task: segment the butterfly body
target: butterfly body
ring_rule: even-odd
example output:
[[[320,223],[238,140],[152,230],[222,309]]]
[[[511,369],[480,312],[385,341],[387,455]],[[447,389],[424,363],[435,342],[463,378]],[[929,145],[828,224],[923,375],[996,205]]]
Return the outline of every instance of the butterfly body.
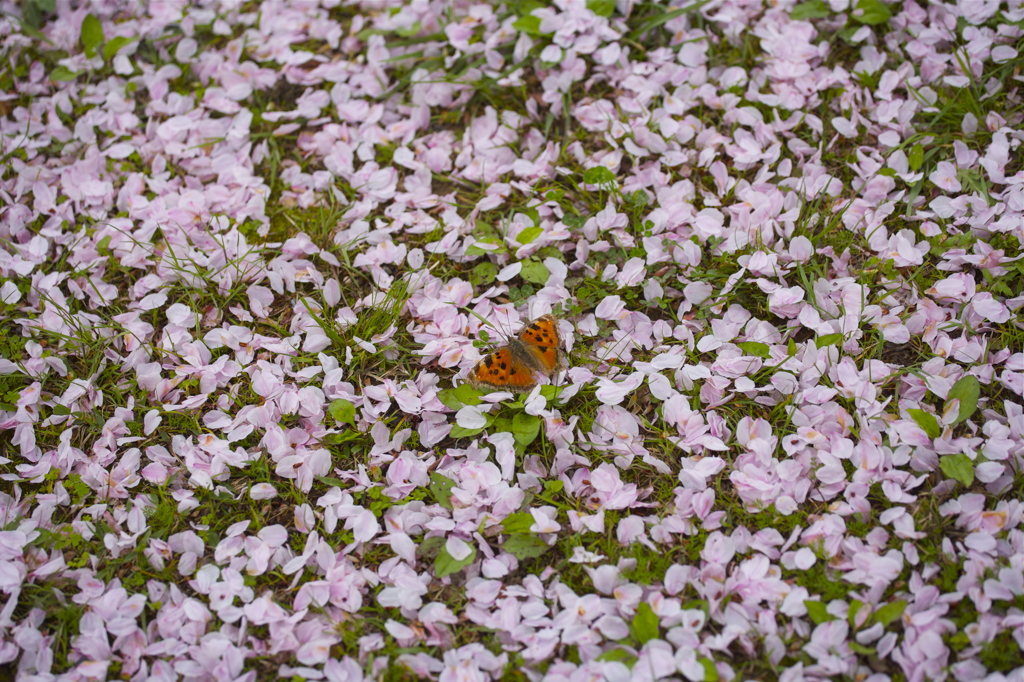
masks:
[[[552,315],[545,315],[527,324],[507,345],[487,354],[472,368],[467,377],[468,382],[476,389],[504,390],[519,393],[531,391],[538,383],[537,375],[551,377],[565,365],[562,340],[557,321]]]

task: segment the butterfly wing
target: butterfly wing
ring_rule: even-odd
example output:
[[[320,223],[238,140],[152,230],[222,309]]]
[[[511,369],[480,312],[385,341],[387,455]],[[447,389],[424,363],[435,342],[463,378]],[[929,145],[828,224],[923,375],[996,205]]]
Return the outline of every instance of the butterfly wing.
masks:
[[[508,347],[502,347],[484,356],[473,368],[467,376],[467,380],[476,389],[505,390],[517,393],[530,391],[538,384],[529,368],[516,360]]]
[[[561,349],[562,342],[557,320],[551,315],[545,315],[533,321],[521,330],[518,337],[530,354],[542,366],[538,369],[549,376],[561,369],[563,362],[563,357]]]

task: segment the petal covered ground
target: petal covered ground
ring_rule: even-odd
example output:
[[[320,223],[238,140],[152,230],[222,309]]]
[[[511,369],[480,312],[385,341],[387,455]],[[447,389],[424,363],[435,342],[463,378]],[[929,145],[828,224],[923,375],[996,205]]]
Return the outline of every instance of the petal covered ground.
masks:
[[[1023,5],[1021,0],[786,0],[473,2],[0,0],[0,675],[26,680],[539,680],[1024,680],[1024,196]],[[461,380],[485,352],[531,319],[556,314],[570,365],[553,386],[482,395]]]

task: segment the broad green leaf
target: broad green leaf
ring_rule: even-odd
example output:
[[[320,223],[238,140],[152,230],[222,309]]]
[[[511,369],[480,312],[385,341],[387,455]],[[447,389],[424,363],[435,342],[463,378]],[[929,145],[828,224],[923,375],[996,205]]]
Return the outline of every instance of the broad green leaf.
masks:
[[[827,605],[820,601],[805,600],[804,604],[808,611],[808,615],[813,622],[818,625],[831,621],[836,620],[836,617],[827,612]]]
[[[796,21],[811,19],[825,18],[831,16],[832,12],[826,3],[822,0],[812,0],[795,5],[790,13],[790,19]]]
[[[908,409],[908,412],[915,423],[923,429],[929,437],[933,439],[937,438],[941,435],[942,431],[938,421],[934,415],[919,409]]]
[[[439,577],[443,577],[458,572],[473,562],[477,555],[477,551],[474,547],[469,556],[460,561],[453,558],[448,552],[446,547],[442,547],[435,560],[434,565],[435,574]]]
[[[864,605],[864,603],[856,599],[851,601],[848,610],[848,614],[847,618],[848,622],[851,626],[854,626],[857,613],[859,612]]]
[[[456,424],[452,428],[449,434],[451,438],[459,439],[466,438],[472,438],[482,433],[483,429],[470,429],[462,427]]]
[[[637,660],[637,656],[625,649],[619,648],[614,648],[606,651],[596,658],[597,661],[607,661],[624,663],[630,670]]]
[[[550,276],[550,272],[546,266],[542,263],[532,259],[524,260],[520,276],[524,281],[542,285],[546,284]]]
[[[908,155],[908,167],[911,172],[917,172],[922,166],[924,159],[924,151],[923,147],[920,143],[916,143],[911,149]]]
[[[554,495],[560,492],[564,489],[564,481],[555,479],[557,480],[552,480],[544,482],[544,491],[549,496]]]
[[[104,61],[108,62],[124,47],[135,41],[136,39],[123,36],[115,36],[104,46],[103,53]]]
[[[331,433],[327,434],[320,439],[323,444],[336,445],[361,439],[364,436],[354,429],[347,429],[338,433]]]
[[[430,475],[429,489],[434,498],[440,506],[451,511],[453,507],[450,500],[451,493],[451,489],[455,487],[455,482],[444,476],[433,471]]]
[[[659,634],[659,620],[657,615],[653,611],[652,607],[646,602],[641,602],[638,606],[635,614],[630,625],[631,631],[641,646],[652,639],[658,638]]]
[[[464,405],[476,405],[481,403],[479,391],[468,384],[461,384],[452,390],[454,397]]]
[[[437,397],[440,402],[453,411],[457,411],[463,407],[464,405],[457,396],[455,389],[445,389],[438,392]]]
[[[342,399],[336,399],[331,402],[328,411],[331,416],[340,423],[347,423],[355,426],[355,405],[350,401]]]
[[[762,358],[766,358],[770,357],[770,347],[766,344],[758,342],[749,342],[740,342],[735,344],[748,355]]]
[[[852,41],[853,36],[862,28],[856,24],[851,23],[842,28],[838,33],[839,38],[848,44],[853,44]]]
[[[490,284],[496,278],[498,271],[497,266],[490,262],[485,262],[477,265],[471,272],[471,281],[476,284]]]
[[[333,487],[338,487],[345,488],[349,485],[340,479],[332,477],[324,476],[319,476],[315,478],[325,485]]]
[[[82,23],[80,35],[80,42],[87,56],[92,57],[96,54],[97,48],[103,43],[104,39],[102,25],[94,15],[90,13],[85,18]]]
[[[796,355],[798,351],[798,349],[794,340],[795,339],[789,338],[787,345],[787,356],[792,357]]]
[[[962,453],[940,456],[940,467],[942,471],[946,476],[959,482],[966,487],[970,487],[973,483],[974,479],[974,468],[972,460],[966,455]]]
[[[542,421],[540,417],[520,412],[513,417],[511,431],[516,442],[524,446],[529,444],[534,441],[539,433]]]
[[[63,405],[54,405],[52,411],[54,415],[62,416],[66,416],[71,414],[72,412],[69,408]]]
[[[587,184],[594,184],[598,185],[615,183],[615,175],[606,167],[599,165],[584,172],[584,182]]]
[[[539,227],[524,228],[517,236],[516,240],[521,244],[525,245],[533,242],[543,233],[543,229]]]
[[[901,617],[907,605],[907,601],[903,600],[896,600],[878,608],[873,615],[872,620],[886,627],[894,621]]]
[[[511,535],[500,547],[520,560],[531,558],[536,558],[542,555],[551,548],[546,543],[535,534],[531,533],[517,533]]]
[[[509,534],[522,533],[528,533],[534,522],[533,515],[526,513],[515,513],[506,517],[501,524],[504,530]]]
[[[513,23],[513,28],[518,31],[532,35],[537,37],[541,36],[540,29],[541,19],[535,16],[530,15],[528,16],[522,16]]]
[[[698,655],[697,658],[698,662],[704,667],[704,682],[716,682],[720,679],[719,674],[712,659]]]
[[[844,336],[840,333],[833,334],[829,334],[816,338],[815,342],[818,349],[832,345],[838,345],[842,343]]]
[[[650,198],[646,192],[642,190],[637,190],[627,196],[626,199],[627,204],[635,208],[642,208],[646,206],[650,203]]]
[[[976,411],[978,400],[980,396],[980,383],[978,379],[971,375],[965,375],[955,383],[948,393],[947,400],[959,399],[960,403],[959,412],[956,420],[953,424],[958,424],[966,420]]]
[[[879,0],[858,0],[855,11],[852,14],[854,20],[867,25],[878,25],[888,22],[892,15],[891,9]]]
[[[66,82],[75,80],[80,74],[71,71],[63,66],[57,66],[50,72],[50,80],[57,82]]]
[[[614,12],[616,4],[614,0],[587,0],[586,7],[596,15],[607,18],[611,16]]]

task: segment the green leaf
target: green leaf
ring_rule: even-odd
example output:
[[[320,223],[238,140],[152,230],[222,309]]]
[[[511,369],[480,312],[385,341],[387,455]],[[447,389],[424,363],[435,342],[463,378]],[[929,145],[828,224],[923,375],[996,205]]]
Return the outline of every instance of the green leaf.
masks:
[[[606,167],[600,165],[586,170],[583,177],[586,184],[592,184],[599,185],[615,183],[615,175]]]
[[[332,477],[324,476],[317,476],[316,479],[325,485],[333,487],[339,487],[344,488],[348,487],[348,484],[340,479]]]
[[[518,31],[534,36],[538,37],[542,35],[540,31],[541,19],[535,16],[530,15],[528,16],[522,16],[513,23],[513,28]]]
[[[878,608],[873,615],[872,620],[883,625],[883,627],[887,627],[894,621],[901,617],[907,605],[907,601],[903,600],[897,600]]]
[[[831,11],[827,4],[822,0],[809,0],[811,1],[801,3],[795,6],[790,13],[790,19],[796,21],[812,19],[825,18],[831,16]]]
[[[552,480],[544,482],[544,490],[547,495],[550,496],[554,495],[560,492],[564,489],[564,481],[555,479],[557,480]]]
[[[440,506],[451,511],[453,507],[450,501],[451,491],[456,485],[454,481],[433,471],[430,475],[429,491]]]
[[[57,82],[66,82],[75,80],[80,74],[71,71],[63,66],[57,66],[50,72],[50,80]]]
[[[361,434],[357,431],[353,429],[347,429],[338,433],[329,433],[320,438],[320,441],[325,444],[332,445],[337,445],[361,439]]]
[[[506,533],[512,534],[519,533],[528,533],[534,522],[533,515],[526,513],[515,513],[506,517],[501,524]]]
[[[858,0],[855,11],[852,14],[854,20],[867,25],[877,25],[887,23],[892,15],[891,9],[879,0]]]
[[[942,431],[938,421],[934,415],[919,409],[908,409],[908,412],[915,423],[923,429],[929,437],[933,439],[937,438],[941,435]]]
[[[533,533],[518,533],[510,535],[508,539],[500,547],[520,560],[539,557],[550,549],[549,545]]]
[[[948,393],[947,400],[959,399],[960,403],[958,416],[954,424],[958,424],[966,420],[976,411],[978,400],[980,396],[980,383],[978,379],[971,375],[965,375],[955,383]]]
[[[740,342],[736,344],[745,354],[757,357],[764,358],[770,357],[770,347],[766,344],[758,342],[749,342]]]
[[[15,411],[18,409],[16,405],[4,402],[0,402],[0,410],[7,411]]]
[[[111,235],[106,235],[98,242],[96,246],[97,250],[101,255],[106,256],[111,253],[109,246],[112,240]]]
[[[87,56],[91,58],[95,56],[97,48],[103,43],[104,39],[102,25],[94,15],[90,13],[85,18],[82,23],[80,35],[80,42]]]
[[[855,619],[857,614],[864,605],[864,603],[855,599],[851,601],[848,610],[848,614],[847,618],[848,622],[851,626],[855,626]]]
[[[637,656],[625,649],[620,648],[616,648],[605,651],[595,659],[599,661],[619,662],[625,664],[630,670],[637,660]]]
[[[504,244],[499,238],[490,238],[479,239],[467,249],[467,255],[471,256],[496,253],[501,253],[506,251]],[[491,248],[481,248],[487,246]]]
[[[525,281],[542,285],[546,284],[550,276],[550,272],[544,264],[534,259],[528,259],[523,262],[523,266],[519,276]]]
[[[462,384],[452,389],[452,393],[455,398],[464,405],[477,405],[481,403],[479,391],[468,384]],[[482,329],[481,335],[485,333]],[[452,408],[457,410],[458,408]]]
[[[483,429],[470,429],[462,427],[456,424],[452,428],[449,434],[451,438],[459,439],[466,438],[472,438],[482,433]]]
[[[717,682],[720,678],[716,667],[713,660],[704,656],[698,655],[697,660],[701,663],[704,668],[704,682]]]
[[[453,411],[457,411],[462,408],[464,404],[459,400],[454,389],[445,389],[438,392],[438,398],[440,402]]]
[[[355,426],[355,406],[352,402],[342,399],[336,399],[331,402],[328,409],[329,414],[340,423],[347,423]]]
[[[818,349],[832,345],[838,345],[842,343],[844,338],[842,333],[837,333],[833,334],[829,334],[816,338],[815,342]]]
[[[524,446],[529,444],[536,438],[539,433],[542,421],[540,417],[520,412],[516,414],[512,421],[512,427],[511,431],[516,442]]]
[[[446,547],[442,547],[434,562],[434,568],[435,574],[439,577],[443,577],[458,572],[473,562],[477,555],[477,551],[474,547],[469,556],[460,561],[453,558],[448,552]]]
[[[916,143],[911,149],[908,155],[908,167],[911,172],[917,172],[922,166],[924,159],[924,151],[923,147],[920,143]]]
[[[484,284],[489,284],[494,281],[498,273],[496,265],[490,262],[483,262],[474,267],[471,273],[470,280],[474,283],[479,285]]]
[[[586,7],[597,15],[605,18],[609,17],[615,12],[615,0],[587,0]]]
[[[808,614],[812,621],[817,625],[838,619],[827,611],[827,606],[823,602],[817,601],[805,600],[804,604],[808,611]]]
[[[104,62],[109,62],[121,49],[135,41],[136,39],[123,36],[115,36],[104,46],[103,53]]]
[[[635,614],[630,625],[630,629],[641,646],[653,639],[658,638],[659,634],[659,620],[652,608],[647,602],[641,602],[638,606]]]
[[[422,30],[422,26],[421,22],[417,20],[412,24],[408,26],[400,26],[395,29],[395,33],[400,36],[405,38],[416,36]]]
[[[54,405],[52,411],[54,415],[61,416],[66,416],[71,414],[72,412],[69,408],[63,405]]]
[[[845,42],[852,45],[852,36],[861,28],[855,24],[848,24],[838,32],[839,38]]]
[[[793,357],[797,354],[798,350],[794,339],[790,338],[787,344],[787,357]]]
[[[523,230],[517,235],[516,240],[521,244],[525,245],[533,242],[543,233],[543,229],[539,227],[530,227]]]
[[[856,653],[863,655],[873,655],[876,651],[872,648],[860,644],[855,641],[849,641],[848,643],[850,650]]]
[[[940,467],[942,471],[946,476],[959,482],[966,487],[970,487],[973,483],[974,479],[974,468],[972,460],[966,455],[962,453],[940,456]]]

